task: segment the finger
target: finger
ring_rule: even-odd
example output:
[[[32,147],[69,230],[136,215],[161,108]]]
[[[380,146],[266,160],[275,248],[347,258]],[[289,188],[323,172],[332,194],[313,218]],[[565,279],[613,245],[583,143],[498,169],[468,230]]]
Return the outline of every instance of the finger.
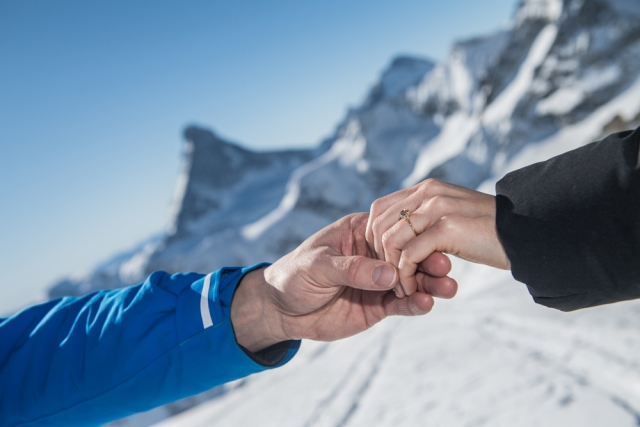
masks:
[[[427,314],[433,308],[434,302],[433,298],[431,295],[423,293],[416,293],[406,298],[399,299],[390,293],[385,296],[383,302],[383,306],[387,315],[390,316],[398,315],[405,316],[415,316]]]
[[[398,266],[399,278],[403,286],[419,287],[416,277],[418,265],[436,251],[450,253],[455,255],[458,253],[453,249],[459,240],[457,234],[459,230],[450,217],[445,217],[426,230],[419,236],[409,242],[403,249]]]
[[[441,204],[439,200],[442,196],[454,197],[458,197],[468,190],[457,186],[441,182],[434,179],[428,179],[408,189],[405,199],[397,199],[394,204],[384,204],[387,208],[383,214],[378,214],[371,220],[372,222],[374,245],[376,251],[384,250],[382,246],[382,235],[394,225],[398,220],[399,215],[402,210],[407,209],[412,214],[422,206],[428,204],[433,204],[432,201],[436,199],[436,205],[440,207]],[[418,234],[428,227],[428,223],[421,227],[417,227],[412,217],[410,217],[410,221]],[[416,235],[407,234],[410,238]],[[436,220],[438,216],[436,215],[432,222]],[[385,251],[384,257],[385,261],[387,255]],[[428,212],[433,211],[431,207]],[[438,213],[442,211],[439,207]]]
[[[404,245],[417,236],[405,219],[396,219],[396,221],[382,234],[381,239],[385,260],[397,266],[401,254],[401,250]]]
[[[417,272],[416,277],[418,284],[418,289],[420,292],[430,294],[435,297],[447,299],[453,298],[456,294],[458,289],[458,285],[456,281],[449,277],[435,277],[419,272]]]
[[[383,233],[382,240],[384,259],[396,265],[402,248],[411,240],[445,216],[453,214],[459,215],[468,214],[473,214],[477,208],[476,204],[464,198],[464,191],[471,191],[460,187],[435,181],[428,189],[425,184],[416,192],[408,198],[397,203],[389,208],[387,212],[374,222],[374,237],[378,228],[383,230],[388,227]],[[391,216],[393,212],[403,210],[402,206],[418,206],[410,213],[409,218],[391,224]]]
[[[411,292],[420,291],[424,293],[429,293],[437,297],[444,298],[452,298],[457,293],[457,284],[455,280],[445,277],[451,270],[451,262],[449,258],[440,252],[434,252],[425,260],[418,264],[417,271],[416,289],[411,288],[406,292]],[[397,284],[394,289],[397,298],[403,298],[409,294],[405,293],[402,284]],[[410,283],[405,286],[411,286]]]
[[[451,261],[448,256],[440,252],[435,252],[426,258],[427,259],[419,263],[417,269],[419,271],[435,277],[443,277],[447,276],[450,272],[452,267]]]
[[[384,259],[381,252],[380,254],[375,250],[373,225],[376,218],[386,212],[389,206],[404,198],[408,195],[408,189],[402,189],[404,190],[397,191],[388,195],[375,200],[370,207],[370,213],[366,229],[366,239],[368,243],[374,251],[379,259]]]
[[[403,230],[407,240],[416,236],[406,219],[401,218],[401,212],[408,210],[409,214],[419,207],[421,202],[417,197],[409,196],[392,205],[382,214],[377,217],[373,223],[373,230],[374,246],[376,251],[383,254],[384,259],[387,260],[388,255],[385,247],[384,236],[389,229]]]
[[[400,221],[383,235],[383,244],[385,255],[385,259],[392,264],[398,266],[402,252],[402,248],[410,241],[416,237],[414,232],[408,224],[404,224],[405,221]],[[428,258],[420,263],[418,269],[433,276],[440,277],[446,276],[452,267],[450,261],[446,256],[441,253],[434,253]],[[398,297],[413,294],[417,289],[417,282],[413,281],[406,282],[401,280],[400,283],[403,291],[395,290]]]
[[[393,290],[397,298],[403,298],[408,295],[406,295],[403,288],[401,284],[396,284]]]
[[[413,195],[417,195],[421,203],[429,200],[439,195],[446,195],[450,197],[463,198],[472,190],[455,185],[442,182],[435,179],[428,179],[407,189],[401,190],[376,200],[373,203],[370,210],[370,217],[367,226],[366,238],[368,242],[373,242],[376,232],[375,223],[378,218],[399,202]],[[403,209],[395,206],[389,218],[396,219],[395,213]],[[383,228],[379,234],[383,234],[388,228]]]
[[[410,197],[397,203],[389,208],[374,224],[374,236],[378,235],[377,230],[386,230],[381,237],[385,260],[397,265],[402,248],[411,240],[428,228],[442,217],[460,209],[458,200],[447,195],[438,194],[434,192],[448,190],[441,182],[437,185],[432,185],[428,195],[424,189],[415,193]],[[395,211],[399,212],[405,209],[409,210],[409,217],[392,223],[392,216]]]
[[[375,291],[390,290],[398,283],[398,276],[397,269],[392,265],[386,262],[362,256],[330,256],[330,263],[320,263],[318,271],[313,272],[328,281],[330,285],[337,286],[345,286],[358,289]]]
[[[416,189],[412,187],[406,189],[400,190],[378,199],[373,202],[370,209],[370,214],[367,225],[366,232],[366,239],[369,244],[374,250],[378,259],[384,259],[384,256],[381,245],[376,246],[375,237],[374,226],[376,219],[385,213],[389,207],[406,198],[412,194]]]
[[[413,227],[400,221],[388,230],[383,237],[383,244],[385,255],[385,259],[395,265],[399,266],[402,254],[407,244],[417,238],[416,233],[420,234],[429,228],[443,217],[464,208],[459,200],[455,198],[443,195],[435,195],[418,208],[409,218],[412,223]],[[406,295],[410,295],[417,290],[418,284],[413,276],[415,269],[412,274],[400,275],[400,282]],[[423,265],[427,270],[430,274],[429,267],[436,269],[432,275],[439,276],[447,275],[448,271],[443,274],[437,271],[443,267],[450,269],[450,264],[445,263],[442,267],[436,264],[443,262],[436,257],[434,261],[429,261]],[[391,210],[399,207],[398,203],[389,209]],[[425,259],[417,261],[421,265]],[[427,253],[425,257],[430,256],[432,253]],[[442,187],[442,191],[449,187]],[[418,198],[422,194],[417,194]],[[407,202],[403,201],[399,203]]]

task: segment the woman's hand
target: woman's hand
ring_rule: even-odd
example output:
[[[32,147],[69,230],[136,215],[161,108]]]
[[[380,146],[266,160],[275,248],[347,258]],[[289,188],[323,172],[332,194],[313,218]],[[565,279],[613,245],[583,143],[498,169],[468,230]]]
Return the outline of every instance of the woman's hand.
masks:
[[[503,269],[510,269],[510,263],[498,235],[495,221],[496,213],[495,197],[487,194],[430,179],[410,188],[404,189],[376,200],[372,205],[366,232],[367,243],[375,250],[376,256],[397,266],[401,285],[396,288],[396,294],[412,295],[419,287],[417,275],[420,271],[420,264],[435,252],[442,252],[456,256],[466,260]],[[400,214],[406,208],[409,212],[409,221],[400,218]]]

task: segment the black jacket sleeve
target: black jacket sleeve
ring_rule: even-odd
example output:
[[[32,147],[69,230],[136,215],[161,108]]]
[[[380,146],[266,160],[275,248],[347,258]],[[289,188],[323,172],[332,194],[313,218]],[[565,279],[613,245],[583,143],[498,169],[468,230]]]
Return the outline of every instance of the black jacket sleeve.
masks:
[[[497,228],[512,267],[512,273],[515,279],[526,284],[535,301],[546,306],[568,311],[625,300],[640,298],[640,169],[638,162],[640,133],[639,129],[612,135],[603,140],[510,173],[497,183]]]

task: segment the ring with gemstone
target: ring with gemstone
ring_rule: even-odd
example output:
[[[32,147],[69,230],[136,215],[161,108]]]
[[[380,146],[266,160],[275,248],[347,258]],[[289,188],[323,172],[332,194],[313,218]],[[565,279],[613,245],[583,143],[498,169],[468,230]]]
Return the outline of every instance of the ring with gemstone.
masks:
[[[404,219],[409,225],[417,238],[418,234],[419,235],[415,229],[409,218],[411,213],[408,209],[404,209],[400,212],[399,219],[399,220]]]

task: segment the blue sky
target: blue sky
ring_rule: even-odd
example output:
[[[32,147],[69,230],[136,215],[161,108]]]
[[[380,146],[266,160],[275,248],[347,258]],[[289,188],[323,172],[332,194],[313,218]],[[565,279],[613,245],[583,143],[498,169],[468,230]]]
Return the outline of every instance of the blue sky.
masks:
[[[85,270],[121,250],[126,249],[164,228],[180,163],[181,131],[187,123],[207,125],[223,136],[255,149],[313,146],[330,133],[349,106],[357,105],[391,59],[401,53],[443,60],[454,40],[493,31],[507,24],[517,0],[385,1],[381,0],[265,1],[135,1],[1,0],[0,5],[0,231],[0,272],[0,314],[29,302],[56,279],[73,272]]]

